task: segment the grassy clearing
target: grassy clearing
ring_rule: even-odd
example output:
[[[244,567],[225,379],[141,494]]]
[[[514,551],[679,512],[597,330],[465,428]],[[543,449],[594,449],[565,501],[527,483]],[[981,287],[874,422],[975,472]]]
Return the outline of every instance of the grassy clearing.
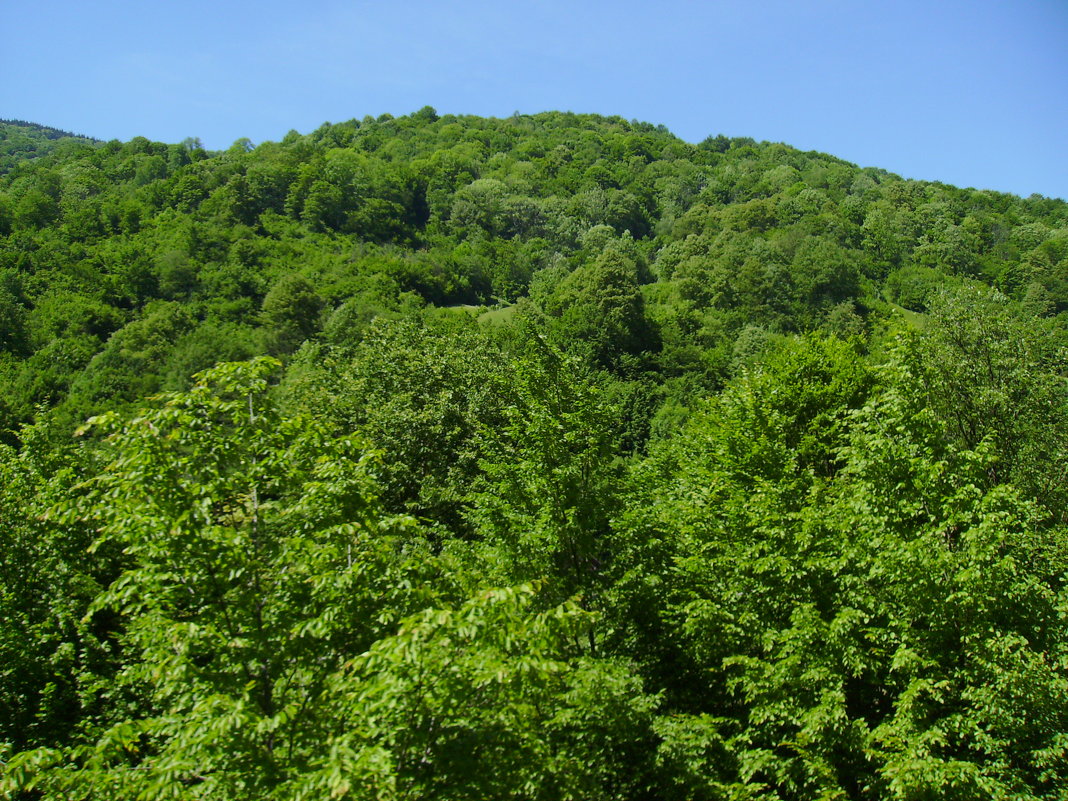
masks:
[[[928,321],[927,315],[922,313],[913,311],[896,304],[891,304],[894,310],[899,313],[908,325],[913,328],[919,330],[926,328]]]
[[[516,308],[515,304],[501,308],[488,310],[478,316],[478,322],[483,323],[500,324],[510,322],[514,316]]]

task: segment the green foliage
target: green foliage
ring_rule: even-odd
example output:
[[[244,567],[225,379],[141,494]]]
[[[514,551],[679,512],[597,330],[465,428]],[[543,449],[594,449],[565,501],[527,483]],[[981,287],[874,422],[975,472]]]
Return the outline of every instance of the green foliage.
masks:
[[[6,287],[0,284],[0,341],[2,350],[18,356],[24,355],[28,346],[26,326],[26,311],[19,299]]]
[[[288,355],[317,333],[326,316],[382,278],[434,305],[515,302],[534,284],[555,343],[633,380],[651,367],[694,376],[683,394],[716,388],[727,373],[734,339],[749,325],[780,334],[817,329],[858,334],[870,329],[885,275],[888,298],[920,311],[932,287],[965,275],[989,281],[1045,310],[1061,309],[1065,208],[985,193],[906,181],[876,170],[863,171],[830,157],[742,139],[693,148],[662,129],[613,118],[554,113],[498,120],[438,115],[424,110],[407,117],[351,121],[253,148],[247,141],[210,155],[194,140],[170,146],[138,138],[126,144],[64,145],[0,177],[0,268],[17,269],[25,291],[17,300],[32,323],[39,305],[55,292],[106,304],[122,314],[107,332],[152,314],[154,299],[188,306],[194,329],[209,318],[264,329],[251,354],[242,346],[220,347],[215,360],[262,353]],[[57,362],[48,391],[16,392],[11,404],[25,420],[35,403],[60,404],[84,361]],[[20,339],[19,311],[0,301],[18,360],[57,346],[50,338]],[[143,391],[176,382],[145,377]],[[366,313],[387,310],[394,302],[375,299]],[[165,359],[141,372],[170,371]],[[655,294],[648,265],[658,274]]]
[[[21,798],[268,798],[921,799],[1063,799],[1068,745],[1065,310],[1068,306],[1068,208],[1062,200],[1027,199],[910,180],[777,144],[716,136],[694,147],[647,123],[558,112],[493,119],[440,114],[428,107],[406,117],[366,117],[211,154],[196,142],[80,142],[39,127],[0,123],[0,440],[0,633],[0,794]]]
[[[1022,309],[1013,308],[1006,297],[978,288],[937,297],[931,305],[931,321],[907,362],[916,382],[926,389],[925,403],[944,426],[953,444],[968,450],[989,449],[986,486],[1011,482],[1029,497],[1040,500],[1062,523],[1068,497],[1063,486],[1062,467],[1068,454],[1068,410],[1066,388],[1066,333],[1059,321],[1035,318]]]
[[[502,424],[481,429],[484,479],[476,487],[472,516],[478,532],[487,540],[507,582],[531,576],[546,579],[548,597],[566,598],[577,593],[597,594],[604,565],[609,556],[606,538],[608,517],[615,505],[610,482],[619,470],[613,459],[615,449],[611,437],[616,410],[608,405],[601,391],[577,365],[536,336],[530,339],[526,353],[511,366]]]
[[[475,433],[482,427],[494,426],[501,418],[505,399],[498,395],[511,376],[501,369],[501,350],[464,320],[438,322],[407,319],[398,321],[376,320],[364,330],[362,339],[354,347],[308,348],[298,353],[286,387],[291,404],[310,413],[340,432],[357,431],[381,450],[383,457],[380,474],[383,501],[390,507],[447,525],[455,533],[465,530],[463,506],[472,481],[477,477],[480,450]]]
[[[46,518],[50,508],[69,494],[79,475],[93,474],[100,466],[82,452],[46,453],[44,431],[33,429],[20,432],[26,446],[21,453],[0,445],[0,719],[0,743],[16,749],[66,744],[89,719],[111,717],[122,700],[111,688],[120,665],[114,639],[116,622],[104,618],[86,619],[89,605],[116,573],[115,553],[104,550],[97,559],[86,560],[85,551],[94,538],[91,528],[83,524],[59,525]]]
[[[319,329],[319,314],[323,306],[323,300],[309,281],[302,276],[291,274],[280,280],[264,297],[262,308],[262,319],[269,332],[270,341],[269,348],[273,353],[290,353],[301,343],[312,336]]]
[[[619,644],[643,660],[648,680],[671,689],[670,705],[686,716],[665,731],[664,760],[713,760],[697,778],[680,769],[676,781],[714,797],[744,798],[763,792],[774,798],[833,797],[913,798],[930,797],[1053,798],[1064,791],[1061,762],[1067,677],[1061,657],[1065,643],[1064,535],[1018,487],[990,482],[998,438],[986,436],[975,449],[947,435],[930,389],[912,373],[911,350],[895,351],[875,393],[864,373],[849,378],[849,360],[812,359],[779,357],[779,370],[742,377],[727,390],[711,415],[696,418],[639,473],[635,496],[619,526],[624,546],[611,596]],[[791,384],[804,375],[815,379],[811,391]],[[805,434],[808,421],[819,422],[815,441]],[[828,372],[813,376],[810,368],[823,363]],[[971,318],[991,322],[972,305]]]
[[[122,642],[130,661],[118,681],[146,697],[141,715],[103,728],[82,746],[25,751],[8,761],[3,786],[79,798],[169,797],[180,787],[210,798],[335,796],[378,797],[543,797],[547,787],[560,798],[626,798],[644,775],[633,768],[649,747],[653,704],[622,665],[582,657],[578,644],[593,621],[570,603],[534,614],[531,587],[483,592],[456,610],[429,610],[401,622],[395,634],[387,633],[399,618],[436,598],[424,581],[436,570],[436,561],[420,549],[410,518],[390,517],[377,507],[372,458],[349,439],[334,440],[309,422],[279,417],[264,396],[275,362],[264,361],[215,367],[189,393],[164,397],[159,406],[125,421],[114,415],[94,419],[87,430],[108,434],[108,466],[48,513],[60,526],[86,525],[99,533],[90,553],[121,546],[127,567],[94,602],[86,619],[114,610],[127,620]]]
[[[581,266],[559,283],[551,295],[541,302],[548,317],[559,319],[549,327],[557,342],[587,350],[588,358],[595,364],[606,367],[618,367],[625,356],[633,356],[658,350],[655,331],[645,315],[643,298],[638,282],[638,265],[619,247],[610,246],[590,263]]]
[[[90,144],[96,141],[65,131],[19,120],[6,120],[0,120],[0,176],[10,172],[24,162],[41,158],[63,146],[78,143]]]
[[[181,784],[203,785],[198,793],[213,797],[270,794],[308,767],[332,713],[322,707],[326,683],[348,657],[364,650],[389,622],[429,597],[409,588],[416,573],[433,567],[405,553],[411,521],[380,513],[372,476],[373,458],[350,440],[332,440],[306,421],[282,419],[265,400],[266,380],[278,364],[263,360],[243,365],[224,365],[206,373],[187,394],[165,397],[161,406],[125,421],[112,414],[92,421],[90,430],[108,434],[108,466],[49,514],[61,525],[87,525],[99,532],[90,552],[118,545],[126,556],[127,568],[94,602],[90,614],[119,613],[126,619],[123,647],[132,658],[120,682],[147,695],[146,708],[139,718],[121,722],[59,762],[47,752],[29,752],[9,766],[11,781],[98,797],[162,796]]]
[[[412,799],[556,798],[565,799],[621,799],[637,797],[648,777],[653,703],[623,665],[580,656],[575,645],[591,622],[589,615],[570,603],[535,614],[531,608],[535,595],[529,584],[512,589],[485,591],[456,610],[430,610],[404,621],[396,635],[382,640],[351,664],[339,682],[341,723],[339,733],[322,744],[320,766],[302,788],[305,797]]]

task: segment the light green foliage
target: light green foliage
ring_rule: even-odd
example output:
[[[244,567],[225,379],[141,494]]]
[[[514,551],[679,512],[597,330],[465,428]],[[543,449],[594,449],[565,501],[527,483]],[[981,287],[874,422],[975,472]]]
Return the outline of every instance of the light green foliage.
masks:
[[[349,121],[253,148],[244,140],[224,152],[208,153],[194,140],[171,146],[146,140],[60,147],[0,178],[0,267],[18,270],[31,329],[40,303],[55,293],[105,302],[123,316],[110,330],[152,315],[154,299],[174,300],[188,310],[193,329],[209,319],[264,329],[254,352],[291,353],[320,329],[319,309],[329,313],[351,299],[363,302],[369,314],[391,307],[364,291],[373,279],[383,278],[433,304],[485,304],[519,300],[538,271],[563,266],[571,276],[547,302],[548,326],[564,349],[573,348],[631,380],[650,368],[690,375],[671,392],[684,407],[726,376],[733,339],[747,326],[758,325],[776,334],[812,330],[864,332],[877,314],[881,280],[891,271],[927,270],[980,277],[1051,311],[1062,307],[1064,206],[899,179],[879,170],[863,170],[827,156],[739,138],[693,148],[661,128],[615,118],[550,113],[499,120],[418,114]],[[8,394],[21,419],[32,418],[34,403],[61,404],[84,360],[53,358],[47,388],[21,376]],[[134,395],[181,382],[158,376],[178,368],[159,359],[131,389]],[[645,261],[657,264],[663,309],[649,305]],[[624,248],[591,247],[590,229],[632,242]],[[19,361],[58,345],[33,335]],[[291,275],[297,267],[312,290],[294,294]],[[216,361],[246,355],[242,346],[218,348]],[[100,409],[78,400],[69,422]],[[664,361],[654,364],[663,340]]]
[[[10,172],[22,162],[40,158],[55,150],[77,142],[86,146],[94,141],[69,132],[41,125],[15,120],[0,120],[0,175]]]
[[[477,230],[480,235],[508,238],[538,232],[541,214],[538,206],[533,200],[517,197],[502,181],[492,178],[484,178],[475,181],[455,193],[450,215],[450,224],[464,236],[473,236]]]
[[[95,601],[87,619],[114,610],[127,620],[122,642],[127,662],[119,684],[145,696],[140,714],[99,730],[90,741],[65,749],[45,748],[22,752],[8,761],[1,787],[67,798],[287,798],[349,797],[362,798],[629,798],[647,779],[653,703],[622,664],[582,656],[594,619],[570,602],[535,613],[532,587],[484,591],[462,606],[407,614],[443,599],[426,583],[442,565],[419,547],[410,518],[386,516],[377,505],[372,456],[305,421],[281,418],[266,400],[267,379],[278,363],[263,360],[222,366],[201,375],[195,387],[125,421],[114,415],[94,419],[86,431],[107,433],[110,464],[48,514],[59,526],[87,523],[99,532],[93,551],[122,546],[126,569]]]
[[[860,416],[847,456],[849,464],[842,502],[828,517],[834,530],[848,525],[863,550],[854,559],[866,581],[853,591],[862,601],[849,604],[864,611],[855,636],[868,642],[868,659],[877,658],[886,677],[874,674],[886,702],[878,716],[865,715],[872,727],[869,746],[893,797],[938,797],[1051,798],[1064,791],[1061,758],[1068,682],[1060,656],[1065,644],[1064,585],[1066,554],[1063,528],[1050,528],[1024,488],[991,482],[998,461],[998,428],[1006,421],[990,420],[990,434],[974,447],[946,435],[937,404],[917,395],[907,350],[892,361],[886,391]],[[988,310],[971,308],[972,322],[984,320]],[[949,387],[926,385],[936,393]]]
[[[109,434],[110,466],[86,481],[78,496],[58,505],[51,517],[63,525],[89,524],[100,532],[93,551],[118,545],[128,567],[93,604],[97,615],[112,609],[127,620],[123,644],[129,660],[121,683],[148,694],[145,711],[64,757],[43,752],[26,753],[9,766],[11,781],[76,793],[78,797],[170,797],[179,786],[196,786],[199,797],[269,797],[307,767],[333,714],[323,706],[326,683],[346,659],[366,648],[389,623],[429,597],[411,586],[417,572],[433,569],[429,561],[418,567],[405,552],[410,520],[385,516],[376,508],[372,458],[350,440],[332,440],[307,422],[282,419],[265,400],[266,380],[277,364],[263,360],[245,365],[225,365],[203,374],[195,388],[127,421],[111,415],[95,419],[90,430]]]

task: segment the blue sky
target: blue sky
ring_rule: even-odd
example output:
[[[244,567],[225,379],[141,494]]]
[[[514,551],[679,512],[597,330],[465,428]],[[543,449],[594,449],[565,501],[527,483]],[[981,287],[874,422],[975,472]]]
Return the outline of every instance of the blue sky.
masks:
[[[1004,191],[1068,198],[1068,0],[776,0],[563,2],[559,0],[412,2],[186,0],[180,3],[113,0],[78,2],[0,0],[5,32],[0,53],[0,117],[26,119],[106,139],[142,136],[171,143],[195,135],[214,150],[245,136],[258,142],[369,114],[405,114],[431,104],[441,113],[501,116],[555,109],[609,114],[661,124],[691,143],[719,133],[782,142],[916,178]]]

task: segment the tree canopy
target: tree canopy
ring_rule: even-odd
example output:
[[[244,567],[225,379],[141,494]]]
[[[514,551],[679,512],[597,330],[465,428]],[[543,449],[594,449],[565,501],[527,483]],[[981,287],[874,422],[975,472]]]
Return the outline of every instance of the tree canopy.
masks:
[[[100,142],[25,123],[0,122],[0,795],[17,799],[549,799],[771,801],[814,799],[1063,799],[1068,790],[1068,204],[912,180],[779,144],[715,135],[694,146],[647,122],[556,112],[492,120],[425,109],[404,117],[366,117],[210,153],[200,143]]]

